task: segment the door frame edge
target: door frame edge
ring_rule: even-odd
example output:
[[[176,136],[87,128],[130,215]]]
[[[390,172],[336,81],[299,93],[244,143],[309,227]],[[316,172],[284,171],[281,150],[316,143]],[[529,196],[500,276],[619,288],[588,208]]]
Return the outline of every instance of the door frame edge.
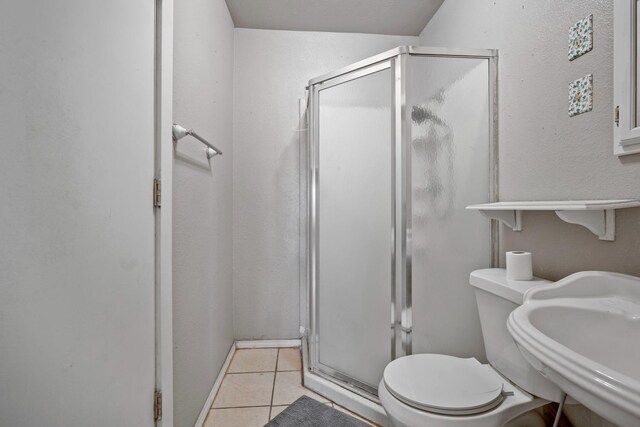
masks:
[[[155,209],[156,252],[155,307],[155,365],[156,379],[155,391],[161,391],[162,414],[155,424],[159,427],[173,427],[174,420],[173,409],[173,370],[172,269],[172,200],[173,154],[172,126],[173,118],[173,62],[174,0],[155,0],[155,6],[155,131],[155,178],[161,180],[161,207]]]

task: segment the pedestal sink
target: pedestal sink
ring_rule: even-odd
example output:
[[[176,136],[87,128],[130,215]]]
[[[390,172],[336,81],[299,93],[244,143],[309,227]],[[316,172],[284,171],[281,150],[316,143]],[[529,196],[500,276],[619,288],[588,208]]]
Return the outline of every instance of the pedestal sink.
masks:
[[[512,312],[507,323],[508,329],[525,358],[544,376],[576,400],[616,425],[634,427],[640,426],[640,278],[621,274],[594,271],[576,273],[557,282],[531,289],[525,296],[523,305]]]

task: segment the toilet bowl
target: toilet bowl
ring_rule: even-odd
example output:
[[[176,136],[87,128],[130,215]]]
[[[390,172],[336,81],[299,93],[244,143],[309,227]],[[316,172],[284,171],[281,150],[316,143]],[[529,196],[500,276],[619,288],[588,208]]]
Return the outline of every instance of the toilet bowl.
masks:
[[[511,426],[510,420],[516,420],[519,416],[549,402],[533,396],[506,380],[488,364],[481,364],[475,359],[462,359],[450,356],[431,354],[421,354],[401,358],[389,364],[385,370],[385,377],[381,380],[378,390],[380,401],[394,427],[436,427],[471,426],[478,427]],[[545,426],[540,416],[534,413],[528,416],[526,424],[516,423],[512,425]],[[394,366],[395,362],[401,363],[405,366]]]
[[[545,426],[539,414],[530,411],[551,401],[559,402],[562,392],[539,373],[523,358],[507,329],[506,322],[510,313],[522,303],[523,295],[529,288],[550,282],[539,279],[528,281],[514,281],[507,279],[505,269],[485,269],[471,272],[470,283],[475,289],[483,336],[489,364],[483,364],[474,358],[461,358],[440,354],[417,354],[398,358],[387,365],[378,389],[380,401],[394,427],[437,427],[460,426],[488,427]]]

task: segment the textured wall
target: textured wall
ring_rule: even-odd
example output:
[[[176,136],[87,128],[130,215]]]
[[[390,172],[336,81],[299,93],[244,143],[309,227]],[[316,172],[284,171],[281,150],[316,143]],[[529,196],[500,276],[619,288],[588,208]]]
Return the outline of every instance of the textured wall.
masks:
[[[630,156],[619,159],[612,154],[612,30],[612,1],[580,0],[556,2],[467,0],[446,2],[420,36],[423,45],[500,48],[499,104],[500,172],[500,199],[505,200],[601,199],[612,198],[640,197],[640,156]],[[504,233],[504,250],[523,249],[534,251],[535,274],[554,280],[579,270],[600,269],[640,275],[640,241],[635,237],[640,231],[640,208],[618,212],[617,240],[613,243],[600,241],[583,227],[564,223],[551,212],[524,213],[524,231],[517,233],[509,230]],[[594,111],[569,119],[567,112],[567,87],[569,82],[589,73],[594,73]],[[590,13],[594,13],[594,50],[570,63],[567,59],[568,28],[575,22]]]
[[[273,339],[298,337],[300,304],[299,299],[299,175],[298,100],[305,96],[305,88],[309,79],[400,45],[416,43],[418,38],[357,34],[301,32],[235,29],[234,108],[234,326],[236,339],[260,338]]]
[[[612,2],[603,0],[544,1],[507,0],[457,0],[445,2],[421,34],[421,44],[435,46],[457,46],[500,49],[500,73],[499,80],[500,200],[606,199],[611,198],[640,197],[640,155],[618,159],[612,153],[612,65]],[[554,280],[580,270],[597,269],[640,275],[640,239],[640,209],[631,209],[618,212],[616,242],[603,242],[581,226],[565,224],[551,212],[526,213],[523,218],[524,231],[518,233],[507,230],[503,233],[503,251],[516,249],[531,250],[534,254],[534,271],[537,275]],[[569,82],[590,73],[594,74],[594,111],[572,118],[567,115],[567,87]],[[568,27],[590,13],[594,13],[594,50],[570,63],[567,59]],[[590,413],[570,410],[575,426],[600,425],[599,419]]]
[[[187,128],[193,128],[220,148],[225,153],[208,161],[202,144],[190,137],[180,140],[175,152],[174,175],[174,250],[173,254],[174,336],[174,377],[175,427],[193,426],[233,341],[232,310],[232,165],[233,159],[232,124],[233,25],[223,0],[184,0],[175,3],[174,68],[174,120]]]

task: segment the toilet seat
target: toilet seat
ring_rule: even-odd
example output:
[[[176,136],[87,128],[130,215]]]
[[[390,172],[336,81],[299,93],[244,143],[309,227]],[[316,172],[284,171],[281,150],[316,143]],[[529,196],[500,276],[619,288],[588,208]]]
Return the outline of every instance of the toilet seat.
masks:
[[[465,359],[439,354],[417,354],[399,358],[388,364],[384,371],[383,380],[386,387],[393,396],[404,403],[417,409],[437,414],[452,415],[472,415],[488,411],[499,405],[504,400],[503,391],[504,379],[487,365],[483,365],[474,358]]]

